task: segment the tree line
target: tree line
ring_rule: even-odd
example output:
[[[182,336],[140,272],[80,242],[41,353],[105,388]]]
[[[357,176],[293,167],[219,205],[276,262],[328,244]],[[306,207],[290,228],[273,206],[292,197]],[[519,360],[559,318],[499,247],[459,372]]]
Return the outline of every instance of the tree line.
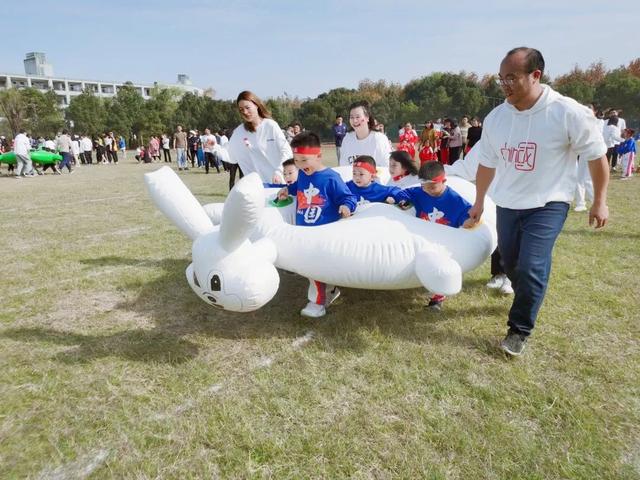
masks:
[[[128,138],[132,144],[145,141],[152,135],[172,132],[177,124],[201,130],[207,127],[216,130],[235,127],[241,122],[234,101],[217,99],[182,92],[175,88],[152,88],[149,100],[144,100],[137,88],[126,85],[111,98],[101,98],[88,91],[72,98],[67,110],[59,109],[54,91],[44,92],[31,88],[0,91],[0,112],[4,118],[1,128],[6,134],[13,135],[22,127],[34,135],[53,136],[66,125],[78,132],[92,135],[113,131]],[[286,95],[265,100],[275,120],[283,127],[297,121],[307,129],[319,133],[324,140],[332,139],[330,128],[338,114],[348,118],[348,105],[359,100],[368,100],[377,120],[391,127],[408,122],[421,125],[425,120],[448,117],[459,118],[464,115],[481,119],[505,98],[494,74],[480,78],[475,74],[462,71],[458,73],[438,72],[412,80],[405,85],[384,81],[362,80],[356,89],[336,88],[309,99],[292,98]],[[640,57],[626,65],[608,71],[602,62],[596,62],[585,69],[577,67],[552,81],[548,78],[542,79],[561,93],[571,97],[584,104],[591,103],[604,110],[611,108],[621,110],[629,125],[640,125]]]

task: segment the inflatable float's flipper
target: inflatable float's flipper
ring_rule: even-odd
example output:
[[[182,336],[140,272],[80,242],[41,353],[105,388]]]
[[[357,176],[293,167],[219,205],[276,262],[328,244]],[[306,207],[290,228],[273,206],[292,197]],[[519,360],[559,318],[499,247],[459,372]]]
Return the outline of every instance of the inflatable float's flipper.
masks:
[[[462,272],[459,264],[441,249],[435,246],[427,246],[423,245],[417,252],[415,266],[417,276],[426,289],[435,294],[448,295],[453,295],[460,292],[462,284]]]

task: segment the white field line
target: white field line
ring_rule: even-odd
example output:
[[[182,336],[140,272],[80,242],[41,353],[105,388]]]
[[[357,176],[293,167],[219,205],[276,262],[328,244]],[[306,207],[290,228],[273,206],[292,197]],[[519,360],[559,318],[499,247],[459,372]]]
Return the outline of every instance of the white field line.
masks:
[[[132,234],[146,231],[151,228],[148,226],[142,226],[138,227],[134,227],[101,233],[87,235],[83,238],[88,239],[97,239],[110,236],[124,235],[128,236]]]
[[[296,338],[291,344],[291,349],[284,349],[277,355],[273,357],[267,356],[260,357],[256,362],[252,368],[247,371],[229,378],[225,381],[211,386],[199,392],[192,398],[188,399],[183,403],[179,405],[172,412],[162,413],[158,413],[152,417],[157,420],[162,420],[180,415],[185,412],[197,407],[204,399],[221,393],[224,389],[233,386],[234,380],[258,369],[268,368],[275,363],[294,351],[298,350],[308,344],[315,336],[315,332],[309,331],[302,336]]]
[[[108,450],[102,449],[82,456],[73,462],[58,467],[52,470],[49,467],[43,470],[38,477],[41,480],[56,480],[79,479],[86,479],[106,461],[110,453]]]
[[[130,199],[137,198],[142,196],[142,194],[127,194],[123,195],[118,195],[114,196],[91,199],[77,198],[79,199],[69,199],[65,200],[68,205],[74,205],[80,202],[84,205],[88,203],[108,203],[114,200],[125,199]],[[30,210],[41,210],[46,207],[42,205],[35,205],[31,206],[16,208],[8,208],[0,209],[0,213],[15,213],[22,212]]]

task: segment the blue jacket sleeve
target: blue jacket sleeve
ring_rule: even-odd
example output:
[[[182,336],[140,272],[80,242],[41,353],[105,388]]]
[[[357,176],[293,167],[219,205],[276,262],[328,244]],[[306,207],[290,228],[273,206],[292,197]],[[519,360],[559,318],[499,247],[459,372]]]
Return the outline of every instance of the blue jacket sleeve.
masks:
[[[463,225],[465,221],[469,218],[469,211],[471,208],[471,204],[464,199],[460,195],[458,205],[459,214],[456,219],[455,229]]]
[[[401,189],[398,187],[390,187],[389,195],[387,196],[391,196],[394,200],[396,204],[397,204],[403,201],[407,202],[411,200],[409,196],[406,192],[406,191]]]
[[[298,188],[298,182],[296,181],[291,184],[287,185],[287,187],[289,195],[294,196],[298,195],[297,194]]]
[[[344,182],[340,179],[335,179],[333,182],[334,193],[335,193],[334,197],[336,200],[338,207],[342,205],[347,206],[352,213],[355,212],[357,205],[357,198],[350,190]]]

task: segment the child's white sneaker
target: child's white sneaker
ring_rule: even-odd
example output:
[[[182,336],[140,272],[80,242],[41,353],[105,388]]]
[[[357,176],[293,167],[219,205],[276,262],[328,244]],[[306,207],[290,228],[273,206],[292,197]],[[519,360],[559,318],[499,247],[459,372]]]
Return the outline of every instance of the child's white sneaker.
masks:
[[[327,291],[326,298],[325,306],[327,307],[331,305],[340,295],[341,293],[338,287],[334,286],[331,290]]]
[[[510,295],[514,293],[511,282],[506,276],[502,285],[499,290],[501,294],[508,295]]]
[[[320,305],[313,302],[309,302],[306,307],[301,310],[300,315],[313,318],[318,318],[323,316],[327,313],[324,305]]]
[[[497,289],[501,288],[507,278],[505,274],[497,274],[492,277],[486,285],[487,288],[492,289]]]

